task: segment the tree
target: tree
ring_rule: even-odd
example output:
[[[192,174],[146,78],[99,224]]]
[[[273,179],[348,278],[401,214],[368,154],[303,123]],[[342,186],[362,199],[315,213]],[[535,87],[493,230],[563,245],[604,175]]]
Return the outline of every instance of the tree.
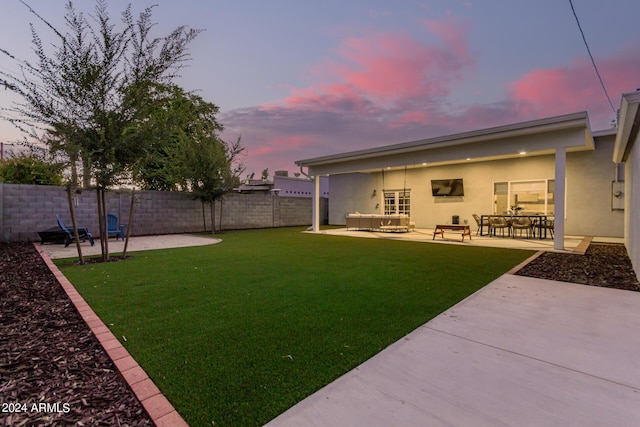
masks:
[[[246,150],[241,145],[240,137],[233,143],[227,143],[215,137],[211,137],[201,140],[190,139],[185,146],[184,155],[181,162],[184,168],[184,174],[188,186],[195,198],[199,199],[204,204],[209,204],[211,215],[211,231],[215,234],[215,202],[238,186],[240,182],[240,175],[245,169],[238,157]],[[222,203],[220,215],[222,216]]]
[[[232,191],[241,184],[241,176],[245,171],[244,159],[246,155],[246,150],[241,143],[241,137],[238,137],[236,141],[230,142],[223,141],[226,151],[226,157],[228,168],[228,177],[223,182],[225,190],[220,198],[220,229],[222,229],[222,215],[224,195]]]
[[[71,164],[81,161],[83,165],[83,180],[85,187],[91,182],[97,190],[99,220],[103,259],[108,259],[108,245],[103,224],[105,191],[123,179],[130,177],[133,163],[147,151],[146,141],[124,137],[130,132],[132,123],[140,123],[149,110],[145,104],[149,98],[141,95],[153,85],[170,83],[187,58],[187,46],[197,35],[199,31],[181,26],[162,38],[152,38],[152,7],[146,8],[134,19],[130,4],[122,14],[123,28],[119,31],[109,18],[106,0],[98,0],[91,20],[75,9],[71,1],[67,2],[65,20],[69,31],[63,34],[23,2],[38,20],[46,25],[57,41],[51,54],[45,49],[45,45],[32,25],[33,44],[37,60],[34,64],[17,58],[3,48],[0,52],[17,61],[22,73],[15,75],[0,70],[0,84],[20,95],[22,102],[9,109],[7,119],[29,134],[45,133],[51,150],[64,153]]]
[[[19,184],[54,185],[62,185],[63,180],[62,175],[63,164],[54,162],[48,161],[33,153],[26,154],[22,153],[17,155],[11,155],[6,159],[0,162],[0,181],[8,183]]]
[[[148,96],[150,100],[144,103],[150,110],[141,116],[145,120],[131,124],[127,137],[137,141],[152,140],[145,155],[134,165],[133,177],[144,189],[189,191],[203,203],[203,219],[205,231],[206,225],[204,210],[205,203],[210,205],[212,222],[211,230],[215,232],[215,201],[220,199],[240,183],[239,175],[245,170],[241,159],[244,152],[240,138],[231,144],[220,139],[219,134],[224,127],[215,118],[219,110],[216,105],[205,101],[195,93],[185,92],[182,88],[172,85],[159,85],[150,86],[143,96]]]
[[[214,104],[205,101],[200,97],[177,86],[156,84],[147,88],[144,94],[139,95],[149,99],[143,103],[145,109],[137,122],[133,122],[127,132],[127,137],[133,140],[135,144],[143,144],[148,141],[146,153],[133,165],[133,177],[144,189],[157,190],[187,190],[186,176],[190,175],[190,168],[183,165],[187,151],[193,143],[202,143],[208,139],[217,140],[219,133],[223,128],[216,118],[219,108]]]

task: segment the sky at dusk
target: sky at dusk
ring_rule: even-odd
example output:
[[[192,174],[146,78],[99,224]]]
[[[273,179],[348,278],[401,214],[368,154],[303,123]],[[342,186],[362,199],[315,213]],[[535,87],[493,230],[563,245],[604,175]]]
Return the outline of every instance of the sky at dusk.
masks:
[[[437,1],[325,0],[321,2],[289,0],[138,1],[132,2],[134,14],[157,2],[153,17],[157,23],[155,35],[160,36],[181,25],[204,30],[191,45],[189,65],[177,83],[221,107],[219,119],[224,126],[223,139],[234,140],[240,136],[248,154],[244,165],[258,176],[263,169],[297,171],[294,161],[315,157],[444,135],[580,111],[588,111],[593,131],[610,128],[615,116],[595,74],[568,0],[506,1]],[[621,93],[640,89],[640,37],[637,30],[640,5],[638,0],[573,0],[580,22],[615,109],[619,107]],[[33,60],[29,23],[37,21],[18,0],[0,0],[0,47],[24,59]],[[59,28],[63,28],[64,0],[26,0],[39,13]],[[1,122],[0,141],[10,141],[20,136],[9,124]],[[129,2],[108,0],[111,16],[116,19]],[[77,9],[90,13],[95,3],[85,0],[74,2]],[[0,57],[1,70],[15,72],[15,66],[4,57]],[[11,104],[11,95],[5,90],[0,99],[0,108]],[[39,23],[36,29],[45,42],[51,33]]]

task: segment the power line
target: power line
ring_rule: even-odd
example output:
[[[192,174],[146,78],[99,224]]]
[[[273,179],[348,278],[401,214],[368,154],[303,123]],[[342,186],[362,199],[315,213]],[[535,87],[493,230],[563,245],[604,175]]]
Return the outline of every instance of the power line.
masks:
[[[615,108],[608,93],[602,78],[597,67],[593,56],[588,45],[586,38],[577,15],[572,1],[573,0],[569,0],[570,6],[577,23],[580,32],[590,58],[597,76],[611,108],[615,114],[617,113]]]

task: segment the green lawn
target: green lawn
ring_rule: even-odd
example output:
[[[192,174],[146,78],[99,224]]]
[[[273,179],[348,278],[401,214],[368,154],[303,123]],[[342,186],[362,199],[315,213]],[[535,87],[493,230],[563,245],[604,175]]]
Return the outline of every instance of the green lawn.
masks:
[[[221,243],[210,246],[133,253],[133,258],[124,262],[73,266],[68,259],[57,262],[64,273],[145,370],[191,426],[232,426],[261,425],[488,283],[532,254],[526,251],[331,236],[302,233],[300,228],[287,228],[230,232],[223,234]]]

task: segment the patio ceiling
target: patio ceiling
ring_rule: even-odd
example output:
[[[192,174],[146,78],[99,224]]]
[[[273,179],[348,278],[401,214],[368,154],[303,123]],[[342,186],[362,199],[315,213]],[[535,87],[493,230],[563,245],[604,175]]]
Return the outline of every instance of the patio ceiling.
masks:
[[[594,143],[586,112],[571,114],[445,136],[355,151],[296,161],[297,166],[309,168],[309,175],[325,175],[355,172],[368,172],[391,169],[430,167],[451,164],[554,154],[557,148],[565,147],[567,151],[585,151],[594,149]]]

